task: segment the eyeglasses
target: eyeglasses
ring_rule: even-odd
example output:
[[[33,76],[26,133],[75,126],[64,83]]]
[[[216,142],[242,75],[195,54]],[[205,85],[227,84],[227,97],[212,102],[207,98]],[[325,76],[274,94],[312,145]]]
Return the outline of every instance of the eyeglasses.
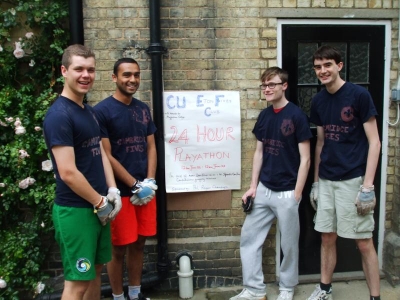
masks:
[[[260,85],[260,89],[263,90],[264,90],[268,87],[269,89],[273,89],[278,85],[283,85],[284,83],[282,82],[280,83],[272,83],[264,84]]]

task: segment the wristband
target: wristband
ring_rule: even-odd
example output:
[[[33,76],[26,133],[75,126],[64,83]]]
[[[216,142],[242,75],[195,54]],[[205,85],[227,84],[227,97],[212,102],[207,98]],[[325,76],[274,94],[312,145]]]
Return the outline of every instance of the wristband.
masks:
[[[137,185],[139,182],[137,179],[131,188],[131,192],[133,193],[136,193],[138,188]]]
[[[101,203],[102,204],[105,197],[101,196],[101,198],[99,202],[94,206],[94,213],[97,213],[98,209],[101,207]]]

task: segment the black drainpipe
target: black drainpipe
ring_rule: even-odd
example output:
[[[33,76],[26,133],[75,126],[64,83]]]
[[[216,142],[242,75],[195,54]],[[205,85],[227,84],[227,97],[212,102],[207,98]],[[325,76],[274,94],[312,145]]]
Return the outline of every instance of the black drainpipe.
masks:
[[[160,0],[149,0],[150,10],[150,45],[145,51],[151,58],[151,65],[153,104],[153,117],[157,130],[155,134],[155,138],[158,160],[157,165],[156,180],[158,185],[157,198],[157,219],[158,257],[157,268],[160,281],[167,277],[170,263],[168,257],[167,215],[166,198],[165,173],[165,153],[164,138],[163,85],[162,55],[167,52],[167,49],[161,46],[160,5]]]
[[[167,215],[166,200],[165,171],[165,160],[163,107],[163,87],[162,64],[162,55],[167,52],[167,49],[161,46],[160,5],[160,0],[150,0],[150,44],[145,52],[151,57],[152,79],[153,109],[153,117],[157,130],[155,134],[155,139],[158,159],[157,168],[156,179],[158,187],[157,194],[157,231],[158,251],[157,274],[143,274],[141,285],[144,289],[153,286],[167,278],[170,265],[168,257]],[[83,25],[83,13],[81,0],[69,0],[70,28],[71,35],[70,44],[84,44]],[[41,294],[37,300],[59,300],[63,292],[55,292],[51,294]],[[110,296],[112,292],[110,284],[101,286],[101,292],[103,296]],[[126,292],[128,283],[125,281],[124,286]]]
[[[69,15],[70,37],[70,45],[77,44],[84,44],[84,40],[83,17],[83,11],[82,0],[69,0]]]

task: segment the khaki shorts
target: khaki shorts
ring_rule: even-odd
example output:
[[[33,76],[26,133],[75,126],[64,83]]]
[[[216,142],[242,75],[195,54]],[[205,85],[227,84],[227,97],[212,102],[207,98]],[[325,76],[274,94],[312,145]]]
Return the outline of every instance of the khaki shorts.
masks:
[[[315,230],[323,233],[336,232],[340,237],[354,239],[362,239],[371,238],[374,227],[374,220],[372,210],[367,216],[362,216],[358,215],[355,205],[355,200],[360,187],[363,181],[363,176],[343,181],[332,181],[319,178],[318,195],[318,207],[315,219]]]

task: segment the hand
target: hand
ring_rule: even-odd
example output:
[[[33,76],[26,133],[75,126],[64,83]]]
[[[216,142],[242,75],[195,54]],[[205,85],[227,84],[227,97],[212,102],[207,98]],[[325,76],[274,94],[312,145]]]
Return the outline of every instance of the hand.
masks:
[[[154,183],[149,181],[145,183],[139,181],[135,183],[135,184],[132,189],[132,193],[133,193],[132,197],[130,198],[130,202],[134,205],[144,205],[151,201],[154,197],[155,195],[155,191],[149,186],[157,187],[153,178]]]
[[[109,216],[108,216],[110,220],[114,220],[116,216],[121,209],[122,207],[122,203],[119,189],[118,189],[115,187],[110,187],[108,190],[107,198],[109,203],[110,203],[113,205],[113,209],[109,214]]]
[[[247,213],[248,214],[250,213],[253,207],[253,203],[254,199],[252,196],[247,196],[245,202],[242,198],[242,204],[243,212]]]
[[[139,197],[135,194],[133,194],[130,199],[131,204],[140,206],[143,205],[143,204]]]
[[[102,198],[98,208],[94,207],[95,209],[94,211],[97,215],[102,225],[104,226],[110,221],[109,216],[110,212],[113,210],[113,206],[109,203],[107,198],[103,196],[102,197]]]
[[[156,184],[156,180],[153,178],[148,178],[144,179],[142,183],[141,182],[142,186],[146,186],[150,187],[154,191],[158,189],[158,186]]]
[[[355,201],[355,205],[357,208],[357,213],[362,216],[364,216],[371,212],[374,208],[376,204],[376,199],[374,190],[374,186],[369,187],[365,187],[361,185]]]
[[[318,182],[314,182],[312,185],[311,191],[310,194],[310,201],[311,205],[315,211],[317,210],[318,202]]]

